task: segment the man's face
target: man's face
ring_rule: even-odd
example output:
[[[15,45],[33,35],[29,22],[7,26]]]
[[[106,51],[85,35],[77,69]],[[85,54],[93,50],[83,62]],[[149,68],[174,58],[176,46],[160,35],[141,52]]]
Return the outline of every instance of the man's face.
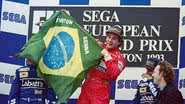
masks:
[[[159,70],[160,69],[160,65],[157,65],[154,70],[153,74],[152,74],[154,81],[155,84],[159,84],[159,83],[161,79],[161,74]]]
[[[119,36],[112,33],[108,33],[106,39],[106,47],[109,49],[118,48],[119,44],[120,44],[119,40]]]

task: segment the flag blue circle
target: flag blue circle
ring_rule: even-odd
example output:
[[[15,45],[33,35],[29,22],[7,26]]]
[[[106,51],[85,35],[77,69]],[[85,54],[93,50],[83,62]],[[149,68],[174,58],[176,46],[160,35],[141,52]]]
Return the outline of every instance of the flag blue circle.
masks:
[[[66,63],[68,63],[72,56],[74,52],[75,43],[72,37],[66,32],[62,32],[58,33],[55,37],[54,35],[50,43],[43,56],[43,61],[45,65],[49,68],[53,70],[57,70],[65,66]]]

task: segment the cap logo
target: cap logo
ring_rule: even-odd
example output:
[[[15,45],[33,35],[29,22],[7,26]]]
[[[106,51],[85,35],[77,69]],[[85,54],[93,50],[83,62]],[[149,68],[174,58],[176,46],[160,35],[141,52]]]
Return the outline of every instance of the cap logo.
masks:
[[[145,65],[149,66],[154,68],[155,66],[154,67],[155,62],[151,61],[147,61]]]

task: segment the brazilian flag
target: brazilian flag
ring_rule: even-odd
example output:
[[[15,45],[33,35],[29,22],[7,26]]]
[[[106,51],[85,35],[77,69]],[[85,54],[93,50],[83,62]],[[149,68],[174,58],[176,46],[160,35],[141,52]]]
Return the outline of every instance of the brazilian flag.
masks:
[[[54,90],[56,94],[59,99],[58,104],[66,103],[69,98],[80,85],[87,74],[90,68],[91,68],[100,61],[101,57],[101,52],[102,48],[101,47],[96,41],[92,35],[88,33],[70,16],[64,12],[56,12],[44,23],[40,31],[34,35],[32,37],[24,46],[21,50],[21,52],[16,56],[21,57],[30,58],[34,60],[34,61],[38,63],[38,71],[41,76],[45,78],[45,79],[48,83]]]

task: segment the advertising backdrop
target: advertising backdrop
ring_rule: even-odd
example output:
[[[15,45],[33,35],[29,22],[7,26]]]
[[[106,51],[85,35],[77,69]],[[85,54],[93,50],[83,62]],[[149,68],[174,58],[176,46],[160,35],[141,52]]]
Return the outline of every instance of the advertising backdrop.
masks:
[[[82,25],[84,29],[91,33],[95,37],[101,40],[105,40],[106,33],[107,29],[111,26],[116,25],[122,28],[124,32],[123,33],[123,55],[127,61],[127,67],[143,67],[144,63],[147,58],[154,57],[167,60],[172,63],[177,68],[178,53],[179,19],[179,8],[144,8],[138,7],[140,8],[132,7],[128,8],[120,7],[65,7],[30,7],[30,13],[29,34],[31,34],[38,31],[39,29],[38,23],[46,21],[50,17],[52,13],[58,10],[63,9],[69,10],[70,14],[76,19],[78,23]]]
[[[54,12],[64,8],[70,11],[70,13],[77,21],[79,23],[96,38],[104,40],[106,35],[105,31],[112,25],[119,25],[124,31],[123,54],[127,62],[127,66],[115,82],[112,82],[111,87],[111,100],[110,104],[132,104],[132,100],[136,91],[136,86],[141,80],[141,75],[145,70],[143,65],[148,57],[156,57],[167,60],[174,65],[175,72],[176,76],[175,85],[179,88],[185,100],[185,82],[184,77],[185,63],[185,31],[185,0],[111,0],[43,0],[19,0],[0,0],[0,74],[0,100],[2,104],[7,104],[7,100],[12,80],[15,78],[15,70],[19,67],[25,64],[25,59],[20,59],[10,58],[9,56],[18,52],[32,34],[38,32],[42,23],[48,19]],[[69,100],[68,104],[75,104],[80,92],[81,88],[80,86]]]

